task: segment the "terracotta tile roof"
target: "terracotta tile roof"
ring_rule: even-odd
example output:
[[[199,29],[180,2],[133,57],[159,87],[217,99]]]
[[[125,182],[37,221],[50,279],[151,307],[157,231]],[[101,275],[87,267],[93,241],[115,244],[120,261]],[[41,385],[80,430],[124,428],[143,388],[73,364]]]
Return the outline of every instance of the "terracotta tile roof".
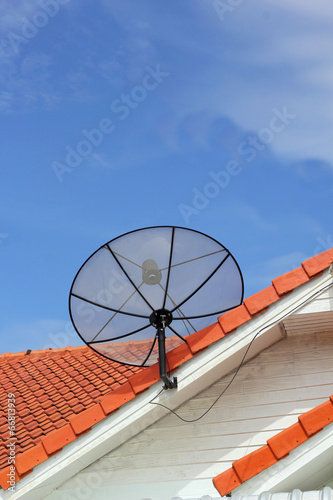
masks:
[[[119,360],[126,359],[126,361],[135,365],[142,364],[146,358],[154,342],[154,338],[143,340],[131,340],[127,342],[118,343],[116,342],[112,342],[100,344],[96,344],[93,346],[96,351],[108,357]],[[184,343],[179,337],[173,335],[173,336],[165,338],[165,345],[167,351],[172,349]],[[150,364],[154,364],[158,362],[158,344],[156,341],[149,357]]]
[[[214,478],[213,482],[220,495],[224,496],[228,494],[243,483],[284,458],[294,449],[310,438],[326,426],[333,422],[333,394],[328,401],[305,413],[299,417],[297,422],[279,433],[268,440],[267,444],[233,463],[232,467]]]
[[[10,391],[15,394],[16,414],[16,477],[17,481],[32,471],[33,467],[42,462],[84,433],[89,431],[92,426],[125,404],[159,380],[159,366],[155,364],[147,368],[127,367],[103,358],[87,347],[69,347],[64,349],[14,353],[0,354],[0,370],[1,382],[0,437],[7,443],[9,438],[7,415],[7,395]],[[220,339],[265,310],[283,296],[328,268],[333,261],[333,248],[303,262],[302,266],[273,280],[272,285],[248,298],[238,307],[222,315],[216,323],[189,336],[186,343],[175,348],[167,354],[168,362],[171,372],[214,342]],[[3,447],[0,453],[0,484],[4,490],[8,488],[7,475],[9,471],[8,460],[9,448]],[[253,452],[260,458],[254,462],[270,463],[278,459],[268,444],[263,451]],[[241,463],[225,473],[224,478],[229,477],[229,483],[240,481],[239,473],[242,478]]]
[[[129,377],[144,369],[135,367],[126,367],[99,356],[85,346],[60,349],[0,354],[0,375],[1,381],[0,404],[0,437],[5,442],[13,438],[9,434],[7,415],[7,394],[12,392],[15,396],[15,436],[17,440],[15,444],[15,449],[17,456],[17,470],[23,472],[32,468],[34,462],[31,457],[35,454],[44,460],[48,458],[49,452],[44,450],[44,440],[54,432],[69,426],[68,422],[76,422],[75,417],[83,411],[96,406],[96,401],[111,391],[116,392],[125,385]],[[1,446],[0,453],[0,470],[8,464],[9,449]]]

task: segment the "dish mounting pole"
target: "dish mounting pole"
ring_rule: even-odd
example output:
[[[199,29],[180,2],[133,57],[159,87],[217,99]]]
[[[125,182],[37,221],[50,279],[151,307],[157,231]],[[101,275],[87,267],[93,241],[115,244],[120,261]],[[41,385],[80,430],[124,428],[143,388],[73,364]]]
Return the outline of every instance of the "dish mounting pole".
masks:
[[[155,327],[157,331],[156,336],[158,341],[159,361],[159,365],[160,377],[163,381],[165,383],[164,388],[167,389],[172,389],[177,388],[177,378],[174,376],[172,380],[167,373],[166,361],[165,344],[165,328],[170,324],[172,320],[172,316],[171,312],[165,309],[160,309],[153,312],[150,318],[150,323]]]

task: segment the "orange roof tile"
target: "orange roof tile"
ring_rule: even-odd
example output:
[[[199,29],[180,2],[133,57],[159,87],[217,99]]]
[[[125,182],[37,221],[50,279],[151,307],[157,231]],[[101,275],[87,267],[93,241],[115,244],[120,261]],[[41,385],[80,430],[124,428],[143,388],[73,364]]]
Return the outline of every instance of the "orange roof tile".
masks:
[[[333,395],[329,400],[313,409],[309,410],[298,418],[298,422],[287,428],[268,440],[267,444],[233,463],[231,468],[216,476],[213,480],[214,485],[222,497],[225,496],[240,485],[284,458],[294,449],[304,442],[311,438],[315,434],[333,421]]]
[[[252,315],[254,315],[265,310],[268,306],[277,301],[280,297],[272,285],[266,288],[259,292],[244,300],[244,303],[248,311]]]
[[[243,304],[227,312],[218,318],[220,324],[224,333],[230,333],[238,327],[250,320],[252,316],[248,311],[245,305]]]
[[[310,280],[310,278],[302,266],[298,268],[287,273],[277,278],[272,281],[273,285],[277,292],[280,296],[291,291],[298,286]]]
[[[233,463],[233,467],[241,483],[245,482],[248,478],[252,477],[277,462],[276,458],[268,445],[265,445]]]
[[[125,383],[128,378],[144,369],[130,366],[125,367],[99,356],[87,347],[78,347],[30,352],[30,354],[22,353],[18,356],[13,356],[8,353],[0,356],[0,376],[5,375],[1,382],[2,390],[0,398],[1,405],[0,414],[0,436],[5,441],[10,439],[7,416],[5,412],[7,408],[7,394],[12,392],[15,396],[15,420],[16,453],[18,457],[32,447],[41,444],[45,436],[51,432],[67,424],[74,415],[95,406],[98,399],[111,391],[115,391],[124,383],[119,381],[119,376],[123,376]],[[0,451],[0,469],[7,464],[7,455],[6,448],[2,447]],[[68,378],[67,386],[63,381]],[[74,383],[69,388],[69,381]]]
[[[85,346],[16,353],[0,354],[0,374],[2,391],[0,395],[0,438],[6,442],[10,439],[7,415],[7,394],[11,392],[15,394],[16,425],[15,429],[17,462],[16,475],[17,482],[37,465],[89,430],[95,424],[147,389],[159,379],[159,369],[157,364],[144,368],[124,366],[100,356]],[[333,248],[303,262],[301,267],[274,280],[271,286],[244,300],[242,305],[222,315],[215,324],[187,337],[187,342],[168,352],[167,357],[171,371],[213,343],[262,312],[287,293],[318,275],[333,262]],[[247,478],[278,460],[305,439],[303,429],[307,438],[318,431],[318,425],[323,426],[333,419],[333,411],[328,405],[333,403],[333,398],[319,410],[315,409],[302,416],[294,430],[286,430],[278,446],[273,437],[265,447],[238,461],[235,466],[216,478],[213,482],[224,492],[232,490]],[[3,447],[0,452],[0,484],[4,490],[8,488],[7,480],[9,448]]]

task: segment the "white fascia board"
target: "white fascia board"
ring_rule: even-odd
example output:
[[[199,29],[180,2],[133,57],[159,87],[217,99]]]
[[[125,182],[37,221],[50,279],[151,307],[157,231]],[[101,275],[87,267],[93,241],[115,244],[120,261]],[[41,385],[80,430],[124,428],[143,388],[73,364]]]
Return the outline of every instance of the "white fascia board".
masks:
[[[146,391],[97,424],[87,433],[66,446],[59,452],[38,466],[17,484],[15,493],[0,491],[0,500],[40,500],[65,481],[101,457],[122,444],[167,414],[167,410],[149,403],[152,399],[174,409],[238,367],[253,338],[256,337],[246,357],[246,362],[271,345],[282,339],[285,334],[281,326],[281,321],[311,299],[313,294],[325,288],[332,280],[332,276],[327,271],[321,275],[302,285],[272,305],[264,312],[238,328],[234,332],[213,344],[180,367],[173,375],[178,376],[178,389],[165,391],[157,397],[163,385],[162,381],[155,384]]]
[[[250,479],[237,488],[232,493],[232,498],[239,496],[258,495],[264,492],[274,493],[284,491],[290,491],[296,488],[305,491],[311,489],[318,489],[329,480],[332,475],[333,447],[333,424],[331,423],[318,433],[305,442],[290,452],[290,454],[256,476]]]

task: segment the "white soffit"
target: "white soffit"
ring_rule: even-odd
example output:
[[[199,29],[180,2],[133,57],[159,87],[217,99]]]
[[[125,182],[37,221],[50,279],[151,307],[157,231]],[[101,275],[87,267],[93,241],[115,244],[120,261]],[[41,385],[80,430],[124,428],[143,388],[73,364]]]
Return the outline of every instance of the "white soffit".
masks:
[[[283,320],[309,301],[332,282],[332,277],[327,270],[321,275],[302,285],[272,305],[265,311],[252,319],[186,362],[174,373],[178,378],[178,389],[165,391],[157,397],[163,385],[162,381],[155,384],[146,391],[97,424],[87,433],[66,446],[58,453],[36,467],[16,485],[16,492],[10,496],[4,491],[0,491],[0,500],[40,500],[65,481],[104,455],[122,444],[167,414],[167,410],[149,403],[153,398],[173,410],[224,376],[238,368],[248,348],[247,362],[263,350],[282,339],[285,334],[282,324]]]
[[[304,335],[312,333],[323,333],[325,332],[333,334],[333,311],[328,312],[323,312],[300,314],[296,314],[290,317],[286,318],[283,322],[284,327],[286,331],[287,335]]]
[[[292,335],[306,334],[309,333],[329,332],[333,333],[333,286],[332,286],[316,296],[312,301],[310,301],[300,308],[293,314],[286,318],[283,322],[287,334]]]

